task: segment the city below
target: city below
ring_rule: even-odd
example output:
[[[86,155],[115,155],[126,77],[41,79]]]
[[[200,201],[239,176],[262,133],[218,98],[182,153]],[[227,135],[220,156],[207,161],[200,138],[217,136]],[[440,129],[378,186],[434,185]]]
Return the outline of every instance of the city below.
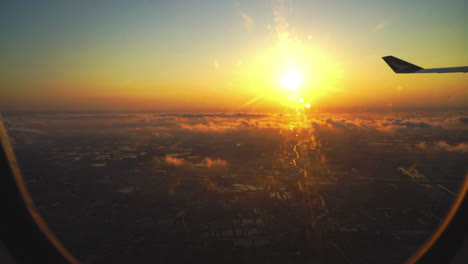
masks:
[[[63,244],[83,263],[139,263],[143,262],[170,263],[399,263],[409,257],[429,236],[442,220],[455,197],[467,171],[468,146],[467,119],[459,113],[422,114],[418,112],[383,115],[341,116],[337,114],[311,116],[199,114],[185,115],[166,114],[138,115],[6,115],[5,121],[24,177],[38,210]]]

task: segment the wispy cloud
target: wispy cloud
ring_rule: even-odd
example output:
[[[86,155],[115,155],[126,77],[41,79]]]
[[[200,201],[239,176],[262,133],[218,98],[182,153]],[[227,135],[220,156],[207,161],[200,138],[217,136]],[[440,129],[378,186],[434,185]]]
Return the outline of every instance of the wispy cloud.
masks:
[[[182,167],[188,168],[196,166],[195,165],[195,164],[183,158],[180,158],[169,154],[162,158],[154,158],[154,163],[155,161],[156,166],[167,165],[165,166]],[[207,168],[216,169],[225,169],[229,168],[229,164],[226,160],[218,158],[215,158],[205,157],[202,162],[203,166]]]
[[[375,26],[374,31],[379,31],[383,29],[384,28],[389,25],[389,22],[388,21],[384,21],[380,23]]]
[[[420,142],[420,143],[416,145],[416,147],[422,150],[438,151],[459,152],[468,152],[468,144],[464,143],[460,143],[451,145],[445,141],[442,141],[444,140],[433,143]]]
[[[239,12],[240,15],[244,23],[244,26],[247,31],[252,31],[255,27],[255,23],[254,19],[245,12],[246,11],[241,10],[239,1],[238,3],[237,1],[235,4],[235,6]]]
[[[241,11],[240,10],[240,14],[244,22],[244,27],[245,27],[247,31],[252,31],[255,27],[255,21],[248,15],[245,12]]]

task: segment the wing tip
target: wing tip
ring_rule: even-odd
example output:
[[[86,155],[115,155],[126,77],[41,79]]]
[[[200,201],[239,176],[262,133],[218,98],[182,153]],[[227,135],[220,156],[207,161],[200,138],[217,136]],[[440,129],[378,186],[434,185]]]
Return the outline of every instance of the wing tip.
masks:
[[[408,62],[395,57],[391,55],[390,55],[382,57],[382,58],[392,70],[396,73],[414,73],[418,71],[423,69],[424,68],[415,65]]]

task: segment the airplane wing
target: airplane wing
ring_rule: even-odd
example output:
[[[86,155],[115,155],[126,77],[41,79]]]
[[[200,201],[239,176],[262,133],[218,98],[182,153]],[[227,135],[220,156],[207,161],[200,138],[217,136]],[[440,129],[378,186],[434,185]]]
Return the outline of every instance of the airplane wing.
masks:
[[[464,73],[468,72],[468,66],[457,67],[441,68],[435,68],[425,69],[400,59],[393,56],[386,56],[382,58],[392,69],[395,73],[445,73],[460,72],[464,72]]]

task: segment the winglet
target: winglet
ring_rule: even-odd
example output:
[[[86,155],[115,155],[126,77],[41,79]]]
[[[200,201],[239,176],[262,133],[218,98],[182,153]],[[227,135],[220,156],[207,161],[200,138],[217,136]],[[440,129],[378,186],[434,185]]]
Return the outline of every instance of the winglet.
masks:
[[[393,56],[387,56],[383,57],[383,59],[392,69],[395,73],[413,73],[423,69],[423,68],[407,62],[403,60],[397,58]]]

